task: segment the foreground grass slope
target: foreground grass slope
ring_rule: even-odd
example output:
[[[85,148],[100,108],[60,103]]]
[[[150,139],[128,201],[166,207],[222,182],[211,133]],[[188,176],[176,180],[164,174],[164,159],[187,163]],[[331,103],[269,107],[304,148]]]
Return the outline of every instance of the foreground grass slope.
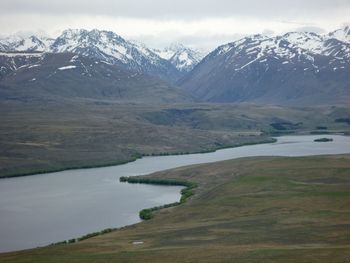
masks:
[[[348,262],[350,255],[350,155],[296,158],[272,157],[240,159],[202,165],[179,168],[150,175],[150,178],[159,179],[184,180],[196,183],[195,195],[182,205],[158,211],[153,219],[113,232],[70,245],[60,245],[0,255],[0,262]],[[143,241],[141,245],[134,245],[133,241]]]

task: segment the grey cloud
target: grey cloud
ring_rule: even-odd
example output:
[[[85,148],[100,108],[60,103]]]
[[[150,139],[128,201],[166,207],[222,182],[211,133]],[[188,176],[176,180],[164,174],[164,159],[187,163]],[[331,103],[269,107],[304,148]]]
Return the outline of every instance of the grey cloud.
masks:
[[[327,33],[326,32],[326,30],[322,28],[314,26],[303,26],[305,27],[300,27],[295,29],[295,31],[300,32],[313,32],[319,34]]]
[[[168,46],[172,43],[181,43],[187,46],[203,50],[204,51],[209,52],[221,45],[238,40],[246,35],[240,34],[218,34],[214,35],[200,34],[201,33],[191,35],[181,36],[178,34],[165,33],[167,34],[162,34],[157,36],[151,35],[141,35],[135,38],[139,41],[147,44],[148,46],[156,48],[162,48]]]
[[[274,31],[269,29],[264,29],[266,30],[263,30],[262,34],[268,36],[274,35],[276,33]]]
[[[174,0],[101,0],[97,1],[73,0],[50,1],[46,0],[2,0],[0,12],[4,14],[19,13],[52,14],[58,15],[67,14],[83,14],[146,18],[180,18],[184,19],[189,18],[216,17],[253,15],[257,17],[283,17],[287,14],[290,16],[300,13],[306,12],[310,15],[327,10],[329,13],[333,10],[345,9],[350,9],[350,1],[346,0],[307,0],[282,1],[278,0],[247,0],[243,1],[233,0]]]
[[[173,42],[181,42],[187,45],[210,50],[222,44],[234,41],[249,34],[260,33],[267,35],[273,35],[292,30],[322,32],[324,27],[328,31],[336,29],[342,23],[348,20],[348,13],[350,13],[350,0],[296,0],[292,1],[270,0],[143,0],[65,0],[58,1],[40,0],[0,0],[0,22],[3,26],[0,30],[0,35],[8,35],[20,30],[28,31],[21,34],[28,34],[42,29],[52,36],[56,36],[63,30],[67,28],[94,28],[111,30],[127,38],[132,38],[144,42],[150,46],[163,47]]]

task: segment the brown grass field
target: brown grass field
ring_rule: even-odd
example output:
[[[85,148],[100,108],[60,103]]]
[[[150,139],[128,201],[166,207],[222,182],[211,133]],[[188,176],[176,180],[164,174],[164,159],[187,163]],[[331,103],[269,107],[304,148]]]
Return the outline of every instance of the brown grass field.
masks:
[[[153,219],[77,243],[50,246],[42,248],[10,253],[0,254],[0,262],[142,262],[326,262],[350,262],[350,155],[334,156],[286,158],[282,157],[247,158],[174,169],[150,175],[150,178],[185,180],[198,183],[194,196],[182,205],[157,211]],[[134,241],[143,241],[140,245],[133,244]]]
[[[336,122],[336,119],[350,116],[350,106],[329,106],[309,108],[291,108],[267,105],[239,104],[187,104],[151,105],[132,103],[123,103],[110,101],[80,100],[76,99],[71,101],[33,101],[29,102],[7,101],[0,101],[0,177],[12,176],[76,168],[113,165],[133,160],[141,155],[154,154],[170,154],[209,151],[224,147],[241,145],[247,143],[256,143],[265,141],[268,137],[276,132],[284,133],[337,132],[343,132],[350,133],[350,126],[346,123]],[[289,123],[284,130],[277,130],[272,127],[272,123]],[[318,127],[325,128],[320,131]],[[264,136],[258,135],[264,132]]]

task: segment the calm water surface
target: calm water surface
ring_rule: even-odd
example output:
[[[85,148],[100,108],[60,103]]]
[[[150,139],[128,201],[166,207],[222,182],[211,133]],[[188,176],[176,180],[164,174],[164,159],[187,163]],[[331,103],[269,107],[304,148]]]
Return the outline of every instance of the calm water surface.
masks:
[[[250,156],[299,156],[350,153],[350,137],[336,135],[318,136],[287,136],[279,137],[276,143],[246,146],[221,150],[213,153],[155,157],[145,157],[134,162],[122,165],[102,168],[83,169],[0,180],[0,252],[24,249],[45,245],[59,241],[77,237],[111,227],[119,227],[139,222],[138,213],[141,209],[178,201],[180,197],[179,191],[182,187],[170,186],[161,186],[119,183],[119,177],[147,174],[158,171],[186,165],[212,162]],[[334,142],[318,143],[312,141],[321,137],[333,138]]]

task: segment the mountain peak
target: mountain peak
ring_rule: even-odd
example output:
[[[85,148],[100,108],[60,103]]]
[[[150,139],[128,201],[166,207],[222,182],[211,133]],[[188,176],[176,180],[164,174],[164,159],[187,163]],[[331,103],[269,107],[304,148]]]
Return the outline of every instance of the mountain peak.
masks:
[[[84,34],[85,32],[85,35],[88,31],[85,29],[66,29],[62,32],[61,36],[66,36],[64,37],[70,38],[74,37],[78,35]]]
[[[179,50],[188,49],[188,47],[185,47],[182,43],[176,42],[174,42],[170,44],[167,48],[168,49],[174,50],[175,51]]]
[[[176,42],[174,42],[167,47],[162,50],[154,50],[158,55],[164,59],[169,60],[171,64],[175,66],[180,72],[188,72],[193,69],[195,65],[197,65],[204,56],[204,54],[198,50],[192,49],[183,45],[183,44]]]
[[[342,28],[334,31],[328,34],[327,36],[330,38],[334,38],[346,43],[350,43],[350,26],[346,26]]]
[[[255,34],[245,37],[245,39],[256,40],[265,40],[270,38],[271,37],[261,34]]]

